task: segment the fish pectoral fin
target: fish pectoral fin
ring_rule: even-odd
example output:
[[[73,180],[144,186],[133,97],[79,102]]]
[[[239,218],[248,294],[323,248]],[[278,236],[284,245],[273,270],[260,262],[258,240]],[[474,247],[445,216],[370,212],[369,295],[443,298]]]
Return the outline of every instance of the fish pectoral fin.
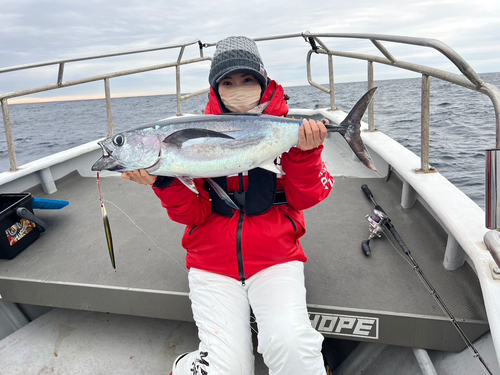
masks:
[[[259,165],[258,166],[258,167],[272,172],[281,175],[285,175],[285,174],[281,167],[275,164],[274,161],[269,161]]]
[[[190,177],[176,176],[184,185],[194,193],[198,195],[199,193],[195,185],[194,180]]]
[[[234,209],[238,210],[240,209],[233,201],[219,184],[212,179],[210,178],[206,178],[207,181],[214,190],[219,197],[229,206]]]
[[[183,143],[192,139],[201,138],[220,138],[235,139],[227,134],[207,129],[189,128],[174,132],[166,137],[163,141],[163,143],[170,144],[180,148],[182,147]]]

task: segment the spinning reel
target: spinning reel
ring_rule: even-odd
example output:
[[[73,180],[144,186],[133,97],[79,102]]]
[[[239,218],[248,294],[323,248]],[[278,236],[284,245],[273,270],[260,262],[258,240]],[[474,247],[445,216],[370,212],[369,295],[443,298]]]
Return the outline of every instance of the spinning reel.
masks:
[[[382,236],[383,229],[390,221],[389,217],[379,205],[375,201],[371,192],[365,183],[361,188],[367,197],[375,206],[373,216],[367,215],[365,217],[369,224],[369,228],[370,234],[367,240],[363,241],[361,245],[362,251],[367,256],[371,255],[371,251],[369,243],[371,239],[378,237],[379,238]]]
[[[389,220],[387,216],[383,211],[374,208],[374,212],[372,216],[366,215],[365,217],[369,224],[369,228],[370,234],[367,240],[363,241],[361,246],[364,253],[367,257],[371,254],[371,250],[369,244],[370,240],[377,237],[380,238],[382,234],[384,224]]]
[[[376,202],[368,186],[364,184],[361,188],[367,198],[371,200],[375,207],[374,212],[372,216],[368,215],[366,217],[370,226],[370,233],[368,240],[362,241],[362,250],[367,257],[372,253],[369,246],[369,241],[374,238],[380,237],[384,227],[390,232],[407,258],[410,264],[433,297],[448,317],[466,344],[473,353],[473,357],[478,359],[483,369],[488,374],[493,374],[486,364],[484,360],[462,329],[455,318],[452,314],[426,276],[412,255],[409,249],[397,231],[386,213]]]

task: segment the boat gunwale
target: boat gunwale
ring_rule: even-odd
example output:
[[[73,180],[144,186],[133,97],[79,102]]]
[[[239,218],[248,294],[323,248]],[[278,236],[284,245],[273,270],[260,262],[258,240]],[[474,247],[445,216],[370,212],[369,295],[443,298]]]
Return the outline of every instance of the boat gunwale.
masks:
[[[417,197],[438,219],[450,236],[456,240],[469,257],[480,282],[496,351],[500,354],[500,315],[496,312],[500,311],[500,295],[500,280],[493,277],[491,267],[493,260],[484,243],[484,234],[489,231],[484,225],[484,211],[449,181],[438,173],[418,173],[421,159],[403,146],[383,133],[373,129],[373,124],[364,124],[362,138],[368,147],[375,152],[391,166],[401,178],[415,190]],[[379,40],[425,46],[433,48],[449,59],[465,76],[472,84],[463,84],[463,77],[443,71],[443,75],[427,70],[422,70],[422,76],[430,75],[483,93],[489,96],[495,109],[497,137],[496,141],[497,149],[500,144],[500,90],[495,86],[484,82],[470,66],[454,51],[443,43],[433,39],[386,36],[374,34],[315,34],[306,32],[302,33],[255,39],[261,41],[300,37],[306,39],[314,50],[311,39],[320,42],[322,37],[343,38],[359,38],[371,41]],[[29,177],[44,169],[50,169],[59,164],[70,164],[77,158],[82,157],[98,149],[97,142],[90,142],[84,145],[26,164],[16,171],[9,171],[0,174],[0,186],[8,185],[21,179]],[[392,61],[387,55],[383,58],[366,55],[357,55],[365,61],[383,63],[408,70]],[[0,95],[4,117],[6,112],[8,119],[7,101],[9,97],[20,96],[14,93]],[[320,109],[314,112],[330,118],[338,113]],[[165,64],[161,67],[178,67],[187,62],[181,61],[182,50],[177,63]],[[64,87],[60,73],[57,85],[50,85],[51,89]],[[210,47],[216,44],[206,44],[196,41],[202,48]],[[180,108],[180,84],[177,89],[178,108]],[[101,75],[90,78],[109,79],[113,73],[108,77]],[[335,55],[336,52],[325,49],[327,55]],[[51,62],[60,65],[71,60]],[[6,73],[9,69],[0,69],[0,73]],[[8,136],[7,121],[3,121]],[[202,57],[193,62],[210,59]],[[442,193],[438,196],[434,194],[437,190]],[[32,66],[20,66],[25,70]],[[56,175],[54,181],[62,176]],[[330,95],[334,94],[334,90],[330,90]],[[176,81],[180,83],[180,76]],[[357,58],[352,55],[347,57]],[[383,51],[374,43],[379,50]]]

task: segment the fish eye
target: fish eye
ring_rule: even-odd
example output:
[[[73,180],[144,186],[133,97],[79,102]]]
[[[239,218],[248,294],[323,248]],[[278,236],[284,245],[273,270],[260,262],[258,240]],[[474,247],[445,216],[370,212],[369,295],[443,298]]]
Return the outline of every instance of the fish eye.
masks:
[[[119,134],[114,137],[113,140],[112,139],[114,145],[120,147],[124,145],[125,140],[123,136],[124,135]]]

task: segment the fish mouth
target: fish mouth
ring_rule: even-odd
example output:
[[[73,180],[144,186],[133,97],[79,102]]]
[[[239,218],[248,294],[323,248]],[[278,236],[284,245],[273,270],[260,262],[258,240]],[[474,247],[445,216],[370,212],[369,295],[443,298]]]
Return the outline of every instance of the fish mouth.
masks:
[[[104,144],[102,142],[98,142],[98,143],[102,150],[102,157],[95,162],[91,168],[92,171],[100,171],[104,170],[115,171],[119,171],[123,169],[123,166],[119,164],[117,160],[113,156],[112,158],[113,151]]]
[[[148,167],[141,166],[137,167],[126,166],[121,163],[124,161],[120,161],[113,156],[113,150],[108,147],[102,142],[98,142],[98,143],[102,150],[102,156],[92,165],[91,170],[94,171],[99,171],[106,170],[116,172],[128,172],[140,169],[145,169],[153,171],[157,169],[156,167],[160,164],[161,152],[161,148],[158,153],[158,157],[152,165]]]

